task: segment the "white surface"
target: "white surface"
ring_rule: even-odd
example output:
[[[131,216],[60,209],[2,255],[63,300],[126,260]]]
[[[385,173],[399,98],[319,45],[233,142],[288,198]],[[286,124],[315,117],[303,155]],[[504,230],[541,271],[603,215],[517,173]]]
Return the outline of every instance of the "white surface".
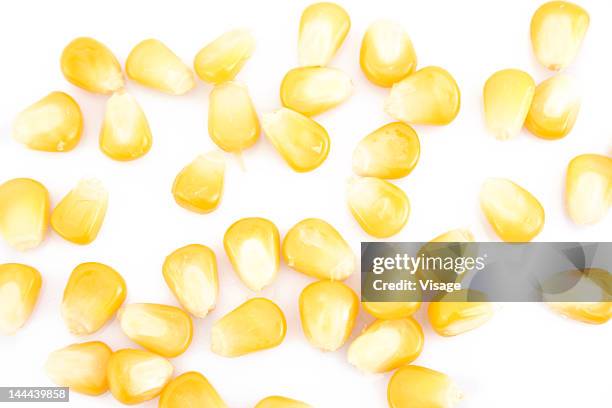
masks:
[[[72,268],[84,261],[108,263],[122,273],[128,284],[128,302],[176,303],[161,277],[163,257],[189,242],[209,245],[217,252],[221,284],[220,304],[208,318],[196,321],[193,343],[185,354],[173,360],[177,373],[196,369],[208,377],[231,407],[248,408],[267,395],[279,394],[302,399],[320,408],[386,407],[386,385],[390,375],[361,375],[345,361],[346,347],[336,353],[325,354],[308,345],[301,332],[297,304],[298,293],[311,280],[283,266],[279,279],[261,294],[277,301],[286,313],[289,326],[286,341],[276,349],[234,359],[219,357],[209,351],[210,326],[216,320],[254,294],[238,281],[222,249],[222,234],[233,221],[245,216],[263,216],[275,221],[282,233],[304,217],[322,217],[338,228],[358,254],[359,241],[370,239],[354,221],[345,206],[344,186],[351,173],[351,155],[357,140],[390,120],[381,109],[387,90],[368,84],[358,66],[359,43],[367,25],[377,18],[393,18],[403,24],[413,41],[421,67],[434,63],[452,72],[462,91],[462,109],[457,119],[449,127],[416,127],[421,140],[422,157],[413,174],[397,182],[410,196],[413,210],[406,228],[393,239],[422,241],[455,227],[471,227],[478,240],[496,240],[476,205],[479,186],[485,177],[508,177],[531,191],[546,207],[546,226],[536,240],[598,241],[611,239],[612,215],[595,226],[578,228],[567,218],[562,201],[565,168],[570,159],[581,153],[611,153],[612,147],[610,51],[612,3],[598,0],[580,1],[591,14],[591,26],[577,61],[567,71],[579,77],[585,100],[576,125],[569,137],[556,142],[542,141],[524,132],[515,141],[497,142],[484,131],[481,96],[483,82],[497,69],[513,67],[528,70],[538,82],[551,75],[533,59],[529,39],[529,21],[540,1],[420,1],[343,2],[352,19],[352,29],[332,65],[347,71],[354,80],[354,95],[346,104],[316,118],[328,129],[333,143],[327,161],[313,173],[293,173],[264,138],[244,153],[245,173],[230,159],[221,208],[209,215],[192,214],[175,204],[169,190],[176,173],[199,153],[215,148],[206,131],[207,95],[211,87],[201,83],[187,96],[172,97],[128,83],[148,117],[155,138],[151,152],[142,159],[128,163],[113,162],[98,151],[97,138],[106,98],[70,86],[59,71],[59,57],[64,46],[76,36],[91,35],[108,45],[123,63],[132,46],[147,37],[159,38],[189,64],[201,46],[232,27],[251,27],[258,41],[257,50],[238,77],[248,85],[260,114],[279,107],[278,88],[285,71],[296,65],[297,21],[307,1],[100,1],[95,3],[60,0],[43,2],[23,1],[3,2],[0,8],[0,36],[2,40],[2,74],[0,78],[0,182],[16,177],[33,177],[48,186],[54,204],[83,177],[99,177],[110,191],[110,207],[98,240],[86,247],[75,246],[51,232],[41,248],[20,254],[0,242],[0,262],[23,262],[37,267],[44,276],[43,292],[30,322],[14,337],[0,337],[0,386],[52,386],[41,369],[50,351],[80,340],[69,335],[58,313],[63,289]],[[416,363],[449,373],[466,393],[462,408],[551,407],[609,408],[612,325],[592,326],[566,320],[535,304],[505,304],[490,323],[470,333],[447,339],[434,335],[421,310],[417,316],[424,326],[427,343]],[[80,103],[86,119],[84,137],[74,152],[50,154],[27,150],[9,137],[11,121],[19,111],[54,89],[67,91]],[[114,348],[134,347],[114,323],[84,340],[101,339]],[[109,394],[96,399],[73,393],[71,407],[95,407],[119,405]],[[353,336],[371,319],[361,314]],[[348,283],[358,289],[357,272]],[[156,407],[155,401],[142,406]]]

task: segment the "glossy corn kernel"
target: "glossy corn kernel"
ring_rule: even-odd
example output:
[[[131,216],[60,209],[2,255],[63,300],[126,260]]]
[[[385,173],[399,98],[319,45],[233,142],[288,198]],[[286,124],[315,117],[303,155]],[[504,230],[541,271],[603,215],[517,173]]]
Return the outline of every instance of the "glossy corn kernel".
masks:
[[[567,210],[572,220],[578,224],[588,224],[595,223],[603,219],[612,205],[612,158],[594,154],[586,154],[575,157],[569,164],[567,169],[565,197]]]
[[[212,335],[211,348],[214,353],[227,357],[235,357],[275,347],[281,344],[286,334],[286,321],[282,310],[273,302],[264,298],[254,298],[247,301],[226,315],[215,323],[212,328]]]
[[[394,122],[380,127],[361,140],[353,152],[352,161],[353,172],[361,176],[376,177],[386,179],[397,179],[409,175],[418,162],[420,154],[420,146],[419,139],[415,131],[409,125],[399,122]]]
[[[411,316],[419,309],[421,302],[362,302],[362,305],[365,311],[376,318],[385,320],[405,318]]]
[[[58,385],[64,387],[69,387],[71,392],[76,392],[94,396],[103,394],[108,391],[107,374],[107,367],[112,351],[105,343],[96,341],[74,344],[55,351],[50,354],[45,365],[45,370],[50,379]]]
[[[199,51],[194,60],[194,68],[197,74],[202,80],[210,83],[217,84],[233,80],[246,62],[251,56],[255,48],[255,41],[249,30],[239,29],[227,32],[218,37]]]
[[[299,65],[304,66],[324,66],[328,64],[341,46],[349,30],[351,25],[349,16],[343,8],[336,4],[327,2],[322,2],[310,5],[303,11],[300,22],[298,44]]]
[[[73,84],[88,91],[97,93],[108,94],[123,88],[124,82],[121,66],[111,51],[103,44],[94,39],[85,37],[81,37],[74,40],[67,45],[63,51],[61,58],[61,70],[66,79]]]
[[[186,408],[190,407],[215,408],[226,408],[228,407],[211,384],[201,373],[193,372],[187,372],[177,377],[168,383],[161,393],[159,401],[158,408]]]
[[[368,327],[353,341],[348,350],[348,361],[360,370],[365,372],[378,373],[389,371],[415,360],[421,352],[424,340],[423,332],[419,324],[413,319],[409,317],[395,320],[377,320]]]
[[[288,398],[279,396],[272,396],[265,398],[258,403],[254,408],[312,408],[312,406],[307,404],[303,402]]]
[[[223,242],[226,253],[234,269],[241,280],[248,288],[254,291],[259,291],[273,282],[278,274],[280,265],[280,237],[278,229],[271,221],[261,218],[243,218],[230,226],[224,236]]]
[[[223,192],[225,169],[225,159],[217,151],[198,156],[198,157],[179,172],[174,181],[172,189],[172,193],[177,204],[191,211],[204,214],[212,211],[216,209],[220,203]]]
[[[356,258],[348,244],[335,228],[321,219],[309,218],[301,221],[294,225],[287,233],[282,244],[282,254],[287,265],[297,271],[317,279],[344,280],[352,274],[356,267]]]
[[[47,189],[37,181],[25,178],[11,179],[0,186],[0,233],[9,245],[21,251],[37,247],[43,240],[48,227],[49,217],[49,197]]]
[[[505,69],[495,73],[486,81],[483,94],[484,102],[485,121],[490,132],[499,140],[506,140],[515,137],[519,133],[522,128],[532,103],[535,91],[535,84],[530,75],[523,71],[515,69]]]
[[[127,294],[127,290],[125,282],[121,275],[109,266],[99,263],[90,262],[78,265],[71,274],[64,291],[61,311],[64,321],[70,332],[76,335],[88,335],[94,333],[110,320],[124,301]]]
[[[178,249],[166,257],[163,267],[163,274],[165,281],[184,309],[196,317],[204,318],[216,306],[219,290],[216,255],[209,247],[193,244]]]
[[[129,304],[118,311],[118,320],[123,331],[131,340],[153,352],[165,357],[175,357],[183,353],[189,346],[192,340],[193,326],[189,315],[177,307],[158,304]]]
[[[35,269],[27,265],[12,263],[0,264],[0,334],[11,335],[17,332],[26,322],[32,313],[38,297],[42,283],[42,279],[40,273]]]
[[[455,119],[460,109],[460,92],[457,84],[453,77],[445,70],[434,66],[430,66],[419,70],[393,85],[384,105],[385,112],[397,120],[414,124],[437,125],[447,125]]]
[[[589,15],[583,8],[570,2],[560,1],[551,1],[541,6],[534,14],[531,21],[531,39],[534,52],[537,59],[541,64],[549,69],[557,71],[567,67],[575,58],[578,52],[589,25]]]
[[[484,183],[480,193],[480,206],[490,224],[496,233],[505,242],[529,242],[540,232],[544,225],[545,215],[543,208],[537,199],[526,190],[509,180],[505,179],[489,179]]]
[[[446,336],[453,336],[475,329],[488,321],[493,316],[493,308],[491,303],[487,302],[459,302],[443,301],[441,302],[430,302],[428,310],[429,321],[432,327],[439,335]]]
[[[429,242],[442,242],[442,243],[446,242],[450,243],[457,242],[463,243],[468,242],[474,242],[475,240],[474,236],[470,230],[464,229],[454,229],[439,235]]]
[[[171,379],[174,369],[171,363],[166,359],[148,351],[132,349],[123,349],[115,352],[111,355],[108,363],[107,376],[109,388],[112,394],[119,402],[130,405],[145,402],[158,396],[164,387]]]
[[[604,302],[549,302],[548,305],[552,310],[568,318],[590,324],[603,324],[609,321],[612,317],[612,301]]]
[[[105,115],[99,139],[99,144],[102,151],[109,157],[115,160],[124,161],[134,160],[142,156],[148,152],[152,143],[152,137],[148,122],[143,111],[133,96],[123,91],[119,91],[111,96],[107,102]]]
[[[455,383],[446,375],[440,372],[423,367],[413,365],[409,365],[398,369],[391,378],[388,385],[388,402],[390,408],[452,408],[464,397]]]
[[[154,39],[148,39],[141,42],[132,49],[126,61],[126,72],[129,78],[145,86],[173,95],[182,95],[189,91],[195,87],[195,82],[193,74],[190,68],[186,65],[164,44],[158,40]]]

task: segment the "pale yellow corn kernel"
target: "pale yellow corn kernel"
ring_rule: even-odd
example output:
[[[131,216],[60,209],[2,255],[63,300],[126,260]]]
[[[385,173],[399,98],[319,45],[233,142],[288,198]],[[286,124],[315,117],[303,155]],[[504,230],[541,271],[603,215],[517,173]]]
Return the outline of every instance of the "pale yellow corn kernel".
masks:
[[[360,370],[365,372],[378,373],[389,371],[413,361],[420,355],[423,346],[424,338],[423,332],[417,321],[409,317],[400,319],[388,320],[377,320],[369,326],[353,341],[348,350],[348,361]]]
[[[530,75],[523,71],[515,69],[505,69],[495,73],[486,81],[483,92],[485,119],[489,131],[499,140],[506,140],[517,136],[521,130],[531,106],[535,91],[535,84]]]
[[[275,347],[281,344],[285,337],[286,331],[286,321],[282,310],[273,302],[264,298],[254,298],[247,301],[220,319],[212,325],[211,350],[216,354],[227,357],[235,357]]]
[[[578,89],[574,80],[570,77],[566,75],[560,74],[544,81],[537,86],[530,109],[525,122],[525,126],[533,135],[546,139],[557,139],[565,137],[572,130],[579,112],[581,103]]]
[[[128,56],[126,63],[126,72],[129,78],[145,86],[173,95],[181,95],[186,93],[195,87],[195,81],[194,76],[190,68],[185,64],[164,44],[160,41],[155,39],[148,39],[141,42],[134,47]]]
[[[612,317],[612,301],[603,302],[550,302],[546,304],[554,311],[568,318],[590,324],[603,324],[609,321]]]
[[[11,335],[16,333],[26,322],[29,318],[37,301],[42,283],[42,279],[40,273],[35,269],[24,264],[8,263],[6,264],[0,264],[0,334]]]
[[[493,307],[491,303],[487,302],[478,302],[472,301],[466,302],[441,301],[439,302],[430,302],[428,310],[428,315],[430,324],[437,333],[442,336],[454,336],[474,329],[486,323],[493,315]]]
[[[300,66],[324,66],[328,64],[341,46],[351,26],[350,17],[344,9],[336,4],[328,2],[323,2],[310,5],[303,11],[300,22],[298,44],[298,53]]]
[[[225,172],[225,160],[222,155],[216,152],[211,152],[206,154],[200,155],[193,161],[181,170],[175,179],[172,188],[172,193],[177,204],[188,210],[202,214],[211,212],[217,208],[220,202],[223,193]]]
[[[397,370],[391,378],[388,385],[388,403],[390,408],[453,408],[463,397],[462,393],[454,382],[446,375],[440,372],[423,367],[412,365],[408,365]]]
[[[76,392],[95,396],[103,394],[108,391],[107,372],[107,367],[112,351],[105,343],[98,341],[92,341],[90,342],[73,344],[61,349],[55,351],[50,354],[45,365],[45,370],[50,379],[59,386],[65,387],[69,387],[71,392]]]
[[[419,308],[421,304],[421,301],[409,302],[362,302],[363,309],[375,318],[385,320],[398,319],[412,316]]]
[[[78,265],[71,274],[64,291],[61,311],[63,319],[70,332],[79,336],[92,334],[97,331],[111,319],[124,301],[127,294],[127,290],[125,282],[121,275],[112,268],[100,263],[90,262]]]
[[[572,159],[567,167],[565,197],[566,207],[570,217],[576,224],[588,224],[595,223],[603,219],[612,205],[612,158],[595,154],[583,154]]]
[[[356,259],[352,249],[336,229],[328,223],[320,219],[310,218],[301,221],[294,225],[286,234],[282,244],[282,254],[287,265],[297,271],[317,279],[345,280],[356,270]]]
[[[0,186],[0,233],[9,245],[21,251],[37,247],[45,237],[49,221],[49,195],[47,189],[37,181],[25,178],[17,178],[6,182]]]
[[[361,176],[376,177],[386,179],[396,179],[404,177],[411,173],[418,162],[420,154],[420,143],[417,133],[408,125],[401,122],[394,122],[380,127],[361,140],[353,152],[352,161],[353,172]]]
[[[557,71],[567,67],[575,58],[578,52],[589,25],[590,19],[588,13],[581,7],[573,3],[562,1],[551,1],[538,8],[531,19],[531,41],[535,56],[541,64],[549,69]]]
[[[96,93],[109,94],[118,90],[124,87],[124,80],[120,65],[113,53],[103,44],[94,39],[85,37],[80,37],[69,43],[64,49],[61,56],[61,70],[66,79],[73,84],[88,91]]]
[[[203,318],[216,306],[219,290],[216,255],[209,247],[193,244],[177,249],[166,257],[163,266],[163,275],[167,284],[184,309],[196,317]]]
[[[127,305],[121,308],[117,315],[122,330],[132,341],[153,352],[165,357],[175,357],[185,352],[191,343],[193,332],[193,325],[190,316],[179,308],[172,306],[157,304],[140,303]]]
[[[211,139],[222,149],[228,152],[239,152],[250,147],[257,142],[260,132],[260,124],[253,104],[246,86],[237,82],[225,82],[214,87],[210,94],[208,117],[208,129]]]
[[[136,159],[144,155],[150,150],[152,142],[152,137],[148,122],[143,111],[133,96],[123,91],[119,91],[111,96],[107,102],[105,115],[99,138],[99,144],[102,152],[112,159],[120,161],[127,161]]]
[[[107,208],[108,200],[108,193],[100,181],[93,179],[88,180],[81,180],[76,187],[67,194],[58,204],[53,210],[50,221],[52,228],[61,236],[67,240],[77,244],[85,245],[93,242],[96,238],[104,220]]]
[[[243,283],[251,290],[258,291],[271,284],[277,277],[280,266],[280,236],[277,227],[269,220],[262,218],[243,218],[230,226],[224,236],[223,242],[226,253],[235,271]]]
[[[253,53],[255,48],[255,40],[249,31],[244,29],[237,29],[225,33],[214,40],[199,51],[194,60],[194,68],[199,78],[206,82],[217,84],[233,80]]]
[[[529,242],[540,232],[544,225],[545,219],[544,209],[536,198],[526,190],[509,180],[505,179],[489,179],[483,184],[480,194],[480,206],[488,221],[496,233],[505,242]]]
[[[113,396],[121,403],[130,405],[145,402],[158,396],[164,387],[171,379],[174,369],[173,365],[166,359],[149,351],[133,349],[122,349],[113,353],[108,361],[107,377],[109,388]]]
[[[469,230],[465,229],[454,229],[439,235],[429,242],[439,242],[443,243],[446,242],[450,243],[457,242],[461,243],[474,242],[475,240],[473,233]]]
[[[227,406],[215,389],[203,375],[197,372],[191,371],[183,374],[175,378],[165,386],[160,396],[158,408],[186,408],[190,407],[213,408],[227,408]]]
[[[384,105],[385,112],[397,120],[414,124],[437,125],[446,125],[453,121],[459,112],[460,106],[460,92],[457,84],[453,77],[444,69],[432,65],[419,70],[393,85]]]
[[[266,398],[265,398],[258,403],[254,408],[313,408],[312,406],[303,402],[288,398],[280,396],[271,396]]]

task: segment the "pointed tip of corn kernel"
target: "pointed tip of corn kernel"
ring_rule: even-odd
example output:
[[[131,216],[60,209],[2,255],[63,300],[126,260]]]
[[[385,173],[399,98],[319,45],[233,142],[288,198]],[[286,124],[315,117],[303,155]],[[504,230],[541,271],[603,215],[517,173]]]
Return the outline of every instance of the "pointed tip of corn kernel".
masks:
[[[604,219],[612,205],[612,158],[606,156],[594,154],[584,154],[576,157],[569,162],[567,170],[565,198],[567,211],[571,219],[577,224],[592,224]]]
[[[198,76],[204,81],[214,84],[218,84],[233,80],[253,53],[255,48],[255,40],[250,30],[246,29],[236,29],[225,33],[215,39],[198,52],[194,60],[194,68]]]
[[[289,398],[284,397],[280,396],[272,396],[265,398],[258,403],[254,408],[313,408],[312,406],[303,402]]]
[[[450,377],[440,372],[423,367],[414,365],[408,365],[397,370],[390,379],[387,392],[389,408],[427,408],[431,407],[452,408],[464,398],[464,394]]]
[[[190,407],[213,408],[228,408],[211,383],[201,374],[194,371],[184,373],[170,381],[164,388],[160,396],[158,408],[179,408]]]
[[[322,2],[310,5],[303,12],[300,21],[298,44],[298,54],[300,66],[324,66],[328,64],[341,46],[351,26],[350,18],[346,11],[340,6],[334,3],[328,2]]]
[[[181,170],[175,179],[172,188],[172,194],[177,204],[184,208],[197,213],[204,214],[214,211],[218,206],[221,200],[223,193],[225,174],[225,158],[220,152],[210,152],[198,156],[190,163]]]
[[[28,320],[36,304],[42,283],[42,278],[40,273],[35,268],[22,264],[9,263],[5,264],[0,264],[0,334],[11,335],[15,334]]]

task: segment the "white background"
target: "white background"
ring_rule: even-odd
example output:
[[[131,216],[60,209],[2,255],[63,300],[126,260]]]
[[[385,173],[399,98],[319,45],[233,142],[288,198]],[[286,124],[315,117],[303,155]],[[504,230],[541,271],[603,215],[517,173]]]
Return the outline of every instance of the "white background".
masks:
[[[211,87],[201,82],[190,94],[174,98],[129,82],[127,86],[145,110],[155,139],[151,151],[142,159],[128,163],[113,162],[99,151],[97,138],[107,96],[90,94],[67,83],[59,70],[59,57],[64,46],[76,36],[93,36],[111,48],[122,63],[136,43],[151,36],[163,41],[189,65],[201,47],[224,31],[238,27],[252,28],[258,48],[237,78],[247,84],[260,114],[279,107],[278,88],[284,73],[295,65],[298,22],[306,1],[95,1],[4,1],[0,7],[0,37],[2,41],[2,69],[0,77],[0,182],[17,177],[33,177],[48,187],[54,205],[83,177],[99,177],[110,191],[109,211],[97,241],[86,247],[75,246],[51,232],[40,247],[26,253],[17,252],[0,242],[0,262],[23,262],[38,268],[45,279],[41,297],[29,323],[14,337],[0,337],[0,386],[52,386],[41,369],[50,351],[81,340],[102,339],[115,349],[135,346],[120,331],[116,321],[94,335],[80,340],[67,333],[59,311],[63,288],[72,269],[83,261],[108,263],[122,273],[128,284],[128,301],[177,304],[161,277],[161,265],[167,253],[192,242],[208,245],[217,252],[221,284],[220,303],[208,318],[196,321],[193,343],[185,354],[173,360],[177,373],[195,369],[207,376],[231,407],[248,408],[267,395],[279,394],[297,398],[323,408],[386,406],[386,387],[390,374],[362,375],[346,362],[346,347],[335,353],[323,353],[308,345],[300,329],[297,296],[310,279],[284,267],[277,281],[261,294],[278,302],[286,314],[289,326],[286,340],[278,348],[234,359],[218,357],[209,350],[211,323],[254,295],[238,281],[222,249],[222,234],[231,223],[244,216],[263,216],[274,221],[283,234],[302,217],[321,217],[334,225],[358,252],[360,241],[369,239],[346,210],[345,185],[351,174],[351,154],[356,143],[369,132],[390,121],[381,108],[388,91],[367,83],[358,65],[359,44],[366,27],[377,18],[394,18],[406,28],[414,43],[420,66],[439,65],[452,72],[462,91],[462,111],[452,124],[443,128],[416,126],[421,142],[421,160],[412,174],[397,182],[409,195],[413,210],[406,227],[394,240],[425,241],[449,229],[469,227],[480,241],[497,240],[479,212],[476,194],[486,177],[508,177],[532,192],[546,208],[546,224],[537,241],[599,241],[612,239],[612,215],[595,226],[577,227],[567,218],[562,199],[566,164],[581,153],[612,153],[610,42],[612,38],[612,2],[580,0],[591,16],[591,25],[577,60],[567,71],[580,79],[584,98],[577,124],[570,136],[558,141],[543,141],[523,132],[515,141],[497,142],[484,131],[481,95],[483,83],[495,70],[514,67],[530,71],[537,83],[551,75],[532,58],[529,37],[529,20],[540,1],[397,1],[343,2],[352,19],[352,29],[332,65],[348,72],[356,85],[353,97],[345,104],[316,118],[329,132],[333,144],[326,162],[312,173],[294,174],[264,138],[244,153],[245,171],[230,157],[223,200],[218,210],[208,215],[194,215],[175,204],[170,191],[175,174],[198,154],[215,148],[206,131],[207,96]],[[489,324],[455,338],[442,338],[433,333],[421,310],[416,316],[425,328],[426,344],[416,363],[451,374],[467,395],[462,408],[549,407],[611,407],[612,326],[592,326],[567,320],[536,304],[504,304]],[[70,153],[44,153],[29,150],[9,138],[11,122],[19,111],[53,90],[64,90],[76,98],[84,111],[85,131],[78,147]],[[118,406],[110,394],[97,398],[71,394],[72,407]],[[372,319],[361,313],[353,337]],[[358,273],[347,282],[358,290]]]

